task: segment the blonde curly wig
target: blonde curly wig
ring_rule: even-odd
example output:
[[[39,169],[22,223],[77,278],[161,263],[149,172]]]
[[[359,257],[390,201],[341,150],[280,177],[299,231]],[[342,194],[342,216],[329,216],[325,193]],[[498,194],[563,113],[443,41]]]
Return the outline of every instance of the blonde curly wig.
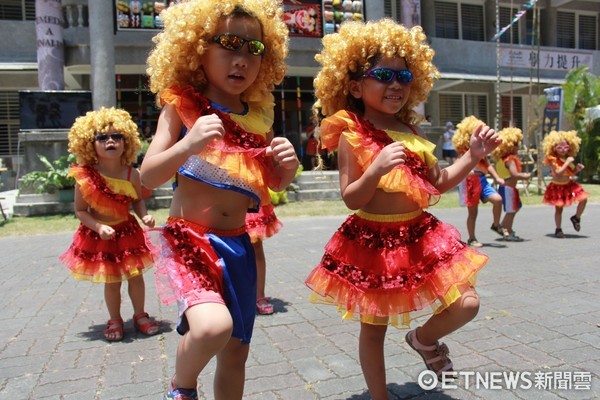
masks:
[[[97,164],[98,160],[94,145],[94,135],[112,132],[117,132],[124,135],[124,151],[121,157],[121,163],[124,165],[129,165],[137,160],[137,155],[141,147],[141,142],[139,138],[138,128],[127,111],[120,109],[103,107],[100,110],[87,112],[85,116],[81,116],[76,119],[68,135],[68,150],[77,157],[77,162],[80,166]]]
[[[544,139],[542,143],[544,153],[546,157],[551,156],[558,156],[555,152],[555,146],[562,140],[566,141],[569,145],[569,151],[567,155],[569,157],[574,157],[578,154],[580,146],[581,140],[577,135],[577,131],[574,130],[570,131],[551,131]]]
[[[457,128],[453,136],[453,144],[455,149],[459,154],[463,154],[470,149],[470,141],[471,137],[475,130],[479,125],[484,125],[486,124],[474,116],[465,117],[456,127]]]
[[[492,152],[492,156],[495,160],[499,160],[504,158],[509,155],[514,153],[514,149],[520,147],[522,142],[523,136],[521,129],[513,127],[505,128],[498,132],[498,136],[502,139],[502,143]]]
[[[201,94],[206,83],[206,78],[201,65],[201,57],[214,36],[221,18],[230,15],[248,15],[257,19],[262,27],[262,40],[266,48],[257,78],[253,84],[241,97],[242,101],[263,103],[273,101],[272,89],[283,80],[287,68],[284,61],[288,53],[288,29],[282,19],[281,0],[196,0],[179,3],[166,8],[160,15],[164,22],[164,30],[152,38],[155,45],[147,60],[147,72],[150,77],[150,90],[157,95],[157,104],[161,106],[159,99],[162,90],[175,86],[190,85]]]
[[[389,19],[368,22],[352,21],[344,22],[337,33],[326,35],[323,39],[323,49],[314,59],[323,66],[313,82],[317,101],[313,109],[316,116],[329,116],[342,109],[349,109],[355,112],[362,113],[354,98],[349,93],[349,81],[358,79],[381,59],[396,56],[404,58],[413,76],[409,98],[405,106],[396,115],[397,120],[407,123],[418,123],[424,118],[411,109],[426,100],[435,80],[439,77],[439,72],[432,62],[434,51],[426,42],[426,37],[420,25],[409,29]]]

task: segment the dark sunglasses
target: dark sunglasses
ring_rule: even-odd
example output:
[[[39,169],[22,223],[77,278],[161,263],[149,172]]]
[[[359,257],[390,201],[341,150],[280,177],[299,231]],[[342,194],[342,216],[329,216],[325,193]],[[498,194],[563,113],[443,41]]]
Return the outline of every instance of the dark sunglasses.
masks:
[[[247,39],[234,34],[222,34],[213,38],[213,41],[218,44],[225,49],[232,51],[239,51],[243,47],[245,43],[248,43],[248,49],[250,53],[255,56],[260,56],[264,54],[266,48],[264,43],[259,40],[253,39]]]
[[[94,136],[94,140],[97,141],[102,142],[106,142],[109,138],[115,142],[123,139],[124,135],[120,133],[114,133],[110,134],[99,134]]]
[[[413,78],[413,74],[408,70],[396,70],[388,68],[378,67],[366,71],[363,77],[368,77],[373,78],[381,82],[391,83],[395,76],[398,82],[406,84],[411,82]]]

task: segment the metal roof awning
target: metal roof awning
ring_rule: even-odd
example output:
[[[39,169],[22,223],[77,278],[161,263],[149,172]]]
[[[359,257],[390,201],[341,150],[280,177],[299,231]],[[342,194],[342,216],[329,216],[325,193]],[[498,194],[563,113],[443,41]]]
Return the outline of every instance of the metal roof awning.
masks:
[[[559,85],[564,83],[565,79],[548,78],[540,77],[539,82],[536,76],[532,78],[523,76],[510,76],[504,74],[500,76],[500,81],[507,83],[513,82],[518,83],[536,83],[554,85]],[[461,80],[470,81],[490,81],[494,82],[497,81],[497,76],[493,75],[489,75],[469,74],[461,73],[441,72],[441,79]]]

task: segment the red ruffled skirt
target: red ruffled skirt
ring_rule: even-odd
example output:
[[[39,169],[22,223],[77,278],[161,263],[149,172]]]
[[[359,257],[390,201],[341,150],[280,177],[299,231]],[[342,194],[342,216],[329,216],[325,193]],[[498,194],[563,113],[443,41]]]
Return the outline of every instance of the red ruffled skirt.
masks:
[[[275,235],[280,230],[283,225],[281,221],[275,216],[274,207],[270,202],[268,204],[261,206],[258,213],[246,213],[246,227],[247,231],[250,236],[252,243],[255,243]]]
[[[320,263],[311,273],[305,282],[313,291],[310,298],[311,302],[337,305],[343,319],[352,319],[371,324],[396,326],[408,328],[413,317],[440,312],[462,296],[463,292],[475,284],[477,272],[486,264],[488,257],[467,246],[460,238],[460,234],[453,226],[443,223],[430,214],[420,210],[413,213],[397,215],[377,215],[360,212],[349,216],[325,247],[325,254]]]
[[[116,233],[113,239],[104,240],[94,231],[81,223],[74,236],[72,244],[68,250],[60,256],[60,261],[64,263],[76,279],[91,281],[97,283],[111,283],[124,281],[144,273],[147,269],[151,268],[153,261],[152,252],[154,248],[135,217],[130,214],[128,220],[112,226]]]
[[[571,179],[570,181],[563,183],[553,181],[548,184],[543,199],[543,203],[560,207],[566,207],[586,199],[589,195],[589,193],[585,191],[581,185]]]

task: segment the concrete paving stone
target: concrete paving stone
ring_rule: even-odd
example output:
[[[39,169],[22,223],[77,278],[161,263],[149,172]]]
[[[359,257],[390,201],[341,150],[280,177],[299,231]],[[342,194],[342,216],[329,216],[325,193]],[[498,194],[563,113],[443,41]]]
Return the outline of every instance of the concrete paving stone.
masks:
[[[176,307],[163,305],[158,299],[152,273],[146,275],[147,309],[167,329],[163,335],[147,338],[134,332],[131,324],[132,306],[124,289],[122,313],[126,320],[126,338],[122,343],[108,344],[101,337],[107,318],[102,286],[74,280],[57,259],[70,243],[72,233],[25,238],[0,238],[0,251],[10,248],[13,260],[0,258],[0,270],[4,279],[0,286],[0,398],[62,399],[77,398],[98,400],[127,398],[160,399],[174,372],[176,347],[180,337],[174,330]],[[600,205],[589,203],[586,212],[586,224],[581,233],[560,241],[547,236],[552,230],[540,232],[540,220],[552,227],[553,211],[548,207],[526,207],[519,215],[514,229],[529,241],[522,243],[502,243],[485,227],[491,224],[491,213],[480,213],[478,220],[478,237],[489,245],[481,250],[490,257],[490,262],[479,274],[477,287],[482,303],[479,314],[472,322],[443,340],[449,345],[454,366],[461,371],[567,370],[590,371],[593,375],[593,390],[584,393],[505,390],[490,394],[492,399],[572,399],[598,398],[599,367],[598,336],[600,313],[595,301],[599,279],[597,272],[597,239],[600,235]],[[360,323],[342,320],[334,306],[310,304],[304,281],[321,257],[324,245],[346,217],[285,218],[282,231],[265,242],[267,258],[267,294],[273,297],[277,313],[271,316],[257,318],[247,368],[246,398],[288,400],[366,400],[370,398],[357,360]],[[426,392],[417,385],[416,378],[424,367],[421,358],[404,344],[404,332],[389,328],[385,347],[390,399],[488,399],[488,393],[463,388]],[[215,363],[213,359],[199,378],[200,398],[212,399]],[[444,221],[455,224],[464,236],[466,212],[463,208],[434,211]],[[88,376],[72,381],[66,373],[77,369],[91,370]],[[309,377],[315,366],[329,373],[319,380]],[[15,271],[14,265],[26,265],[31,274]],[[80,381],[87,383],[82,389],[72,390]],[[43,385],[51,377],[62,381]],[[43,338],[50,339],[45,353]],[[423,318],[416,321],[413,327],[425,323]]]
[[[65,368],[57,370],[51,370],[45,371],[39,382],[40,385],[56,384],[65,381],[76,381],[88,378],[90,381],[96,381],[100,378],[102,371],[100,368],[89,367],[85,368],[75,368],[69,369]]]

